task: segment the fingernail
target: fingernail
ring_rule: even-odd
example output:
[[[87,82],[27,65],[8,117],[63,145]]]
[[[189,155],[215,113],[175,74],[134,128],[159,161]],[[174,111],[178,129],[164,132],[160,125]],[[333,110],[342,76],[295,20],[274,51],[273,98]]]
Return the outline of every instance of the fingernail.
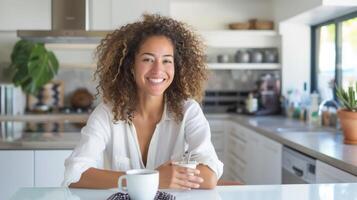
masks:
[[[195,184],[195,188],[199,188],[201,186],[199,184]]]
[[[202,183],[204,181],[203,178],[200,178],[199,181],[200,182]]]

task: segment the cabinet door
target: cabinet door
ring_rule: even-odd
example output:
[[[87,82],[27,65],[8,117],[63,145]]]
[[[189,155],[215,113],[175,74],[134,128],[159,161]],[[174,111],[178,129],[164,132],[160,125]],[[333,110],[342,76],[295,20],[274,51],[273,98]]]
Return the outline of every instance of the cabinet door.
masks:
[[[231,122],[232,124],[227,135],[226,146],[225,164],[225,168],[228,179],[234,181],[238,181],[242,183],[246,183],[246,176],[248,168],[247,157],[248,153],[247,136],[247,129],[239,124]]]
[[[233,137],[230,137],[228,144],[230,144],[228,148],[227,157],[229,157],[233,154],[236,159],[240,163],[235,166],[228,166],[227,169],[233,169],[233,174],[235,173],[241,179],[236,181],[242,181],[246,184],[281,184],[281,173],[282,145],[256,132],[237,123],[234,123]],[[224,163],[229,165],[233,163]]]
[[[260,181],[261,162],[260,159],[261,148],[260,147],[261,143],[260,139],[256,133],[250,130],[247,130],[247,156],[246,154],[247,160],[247,168],[245,176],[246,178],[246,184],[258,184]]]
[[[25,29],[47,29],[47,30],[51,29],[51,0],[0,0],[0,31],[14,31],[20,29],[24,30]]]
[[[33,187],[34,181],[34,155],[33,151],[29,150],[30,151],[1,150],[0,153],[0,199],[8,199],[21,187]]]
[[[355,176],[332,166],[325,163],[321,161],[317,160],[316,163],[316,182],[319,183],[340,183],[357,182],[357,176]]]
[[[160,13],[161,15],[168,16],[169,14],[169,0],[133,0],[129,1],[125,0],[112,0],[112,11],[111,9],[112,17],[112,26],[113,28],[117,28],[127,23],[130,23],[140,19],[143,13]]]
[[[207,122],[209,122],[211,133],[211,140],[214,147],[218,155],[219,154],[223,154],[224,150],[224,144],[225,128],[226,122],[223,120],[210,120]]]
[[[261,172],[258,180],[258,184],[281,184],[282,180],[282,175],[281,171],[282,167],[282,146],[281,144],[266,137],[262,135],[259,135],[260,139],[260,151],[258,155],[260,172]]]
[[[72,151],[70,150],[38,150],[36,151],[35,152],[35,186],[38,187],[59,187],[61,184],[63,180],[64,176],[64,162],[66,158],[70,155]]]

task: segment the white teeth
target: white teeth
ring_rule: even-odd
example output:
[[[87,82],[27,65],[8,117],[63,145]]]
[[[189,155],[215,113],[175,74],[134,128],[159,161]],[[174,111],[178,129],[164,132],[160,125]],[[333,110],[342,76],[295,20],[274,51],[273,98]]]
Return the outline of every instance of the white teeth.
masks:
[[[155,83],[160,83],[164,81],[164,79],[160,78],[149,78],[149,81]]]

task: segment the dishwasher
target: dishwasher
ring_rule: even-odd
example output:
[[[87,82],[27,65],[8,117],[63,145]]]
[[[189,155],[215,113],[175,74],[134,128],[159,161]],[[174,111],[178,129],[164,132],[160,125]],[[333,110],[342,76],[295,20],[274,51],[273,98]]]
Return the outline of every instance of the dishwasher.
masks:
[[[282,160],[282,183],[285,184],[294,184],[315,183],[316,181],[316,160],[304,154],[285,146],[283,147]]]

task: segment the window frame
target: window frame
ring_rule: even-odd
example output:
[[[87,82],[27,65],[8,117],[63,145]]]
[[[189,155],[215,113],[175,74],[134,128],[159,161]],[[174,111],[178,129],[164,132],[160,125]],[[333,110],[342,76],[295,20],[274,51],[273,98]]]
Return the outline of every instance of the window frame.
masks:
[[[317,69],[318,71],[317,61],[318,57],[317,56],[317,38],[316,33],[317,35],[317,29],[323,26],[333,24],[335,25],[335,80],[335,84],[341,85],[342,79],[342,64],[341,66],[342,60],[342,22],[357,17],[357,11],[355,11],[350,13],[318,24],[311,26],[311,73],[310,82],[311,80],[310,88],[310,92],[318,91],[318,76]],[[333,97],[336,101],[337,98],[336,95],[336,90],[334,86],[333,91]]]

